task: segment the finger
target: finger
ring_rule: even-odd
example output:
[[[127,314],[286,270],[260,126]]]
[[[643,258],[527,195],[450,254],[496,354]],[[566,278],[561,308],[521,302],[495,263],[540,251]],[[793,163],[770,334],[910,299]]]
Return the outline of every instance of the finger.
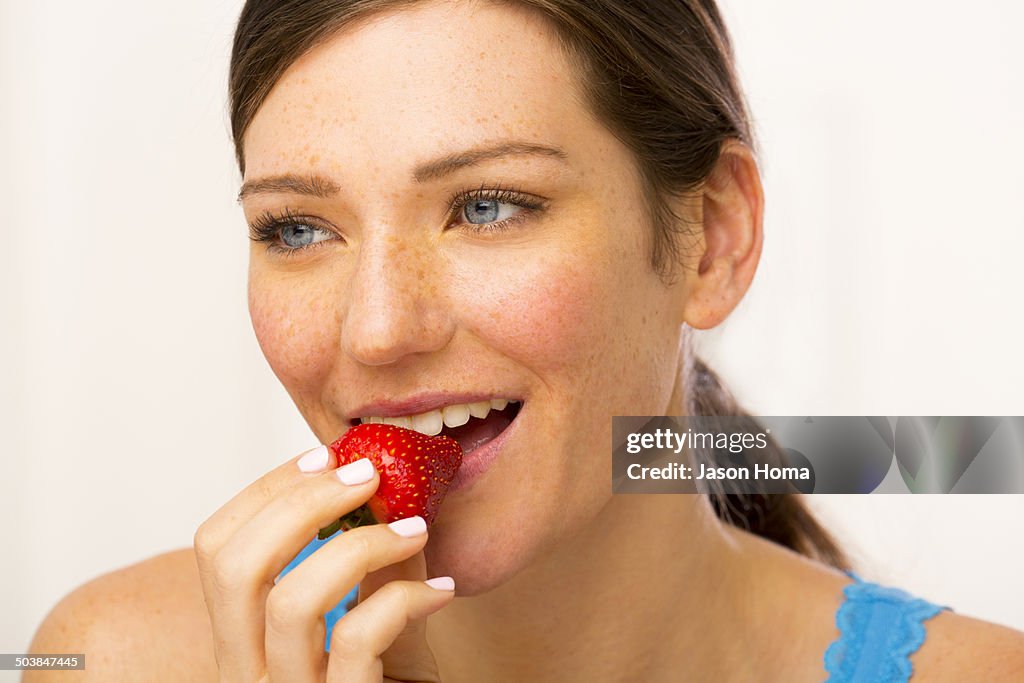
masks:
[[[359,582],[358,602],[364,601],[377,590],[384,585],[395,580],[414,580],[421,581],[427,579],[425,558],[422,551],[400,562],[396,562],[369,573]]]
[[[364,458],[339,469],[311,477],[283,492],[257,512],[252,518],[238,529],[222,548],[217,557],[218,565],[230,564],[247,578],[258,575],[261,580],[271,582],[316,534],[317,530],[367,502],[379,485],[379,475],[368,459]],[[340,480],[339,474],[349,479],[348,485]]]
[[[397,636],[390,646],[380,657],[385,671],[390,672],[416,671],[423,668],[424,658],[429,662],[433,660],[426,638],[426,619],[417,619],[409,622],[405,629]],[[359,584],[360,601],[364,601],[381,587],[391,581],[400,580],[422,581],[427,579],[425,554],[421,551],[404,561],[390,565],[369,574]]]
[[[401,680],[439,681],[436,663],[424,638],[420,656],[413,667],[394,671],[385,667],[381,657],[412,621],[421,620],[450,603],[454,596],[454,582],[448,577],[439,577],[430,581],[441,588],[434,588],[429,582],[409,581],[393,581],[382,587],[345,615],[335,624],[331,640],[331,649],[327,671],[327,682],[334,683],[345,681],[380,681],[383,675]]]
[[[421,551],[406,560],[389,565],[369,573],[359,584],[357,604],[364,602],[375,592],[388,583],[398,580],[422,581],[427,579],[426,565],[424,553]],[[421,622],[411,622],[381,657],[386,667],[389,662],[399,664],[407,659],[416,659],[421,644],[415,633],[414,625]]]
[[[315,534],[317,528],[358,507],[372,495],[379,483],[379,476],[369,460],[363,459],[337,469],[307,478],[280,494],[261,509],[230,538],[205,569],[204,590],[211,618],[218,666],[242,679],[253,674],[253,668],[265,666],[265,634],[266,602],[275,577]],[[345,476],[349,484],[342,483],[340,476]]]
[[[222,575],[214,566],[214,559],[234,532],[249,520],[275,496],[309,476],[300,469],[299,462],[308,470],[310,462],[331,468],[336,464],[327,447],[321,446],[296,456],[246,487],[201,524],[194,536],[194,551],[204,595],[215,632],[215,652],[223,673],[226,663],[221,661],[223,653],[227,651],[226,643],[231,641],[231,632],[220,631],[223,637],[219,637],[216,625],[221,619],[218,613],[222,599],[219,586],[225,582]],[[260,672],[240,673],[240,679],[256,680]],[[262,667],[262,659],[257,664]]]
[[[325,627],[323,615],[335,606],[369,572],[419,554],[427,539],[426,522],[419,516],[384,525],[377,525],[354,529],[334,538],[279,581],[270,592],[266,604],[266,627],[265,646],[267,669],[271,680],[320,680],[323,670]]]
[[[194,542],[197,558],[213,557],[234,533],[281,492],[294,486],[314,473],[332,469],[337,465],[336,460],[328,447],[323,445],[294,457],[272,470],[246,487],[220,508],[200,526],[195,535]],[[301,466],[307,469],[313,468],[313,472],[304,472]],[[322,469],[315,469],[322,463]]]

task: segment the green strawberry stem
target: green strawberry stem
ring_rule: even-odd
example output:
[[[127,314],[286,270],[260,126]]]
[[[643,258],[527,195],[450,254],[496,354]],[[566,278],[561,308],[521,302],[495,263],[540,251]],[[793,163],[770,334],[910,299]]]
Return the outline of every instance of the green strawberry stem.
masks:
[[[319,530],[317,538],[320,540],[325,540],[340,529],[345,530],[349,530],[357,527],[370,525],[378,523],[368,505],[364,505],[348,513],[324,528]]]

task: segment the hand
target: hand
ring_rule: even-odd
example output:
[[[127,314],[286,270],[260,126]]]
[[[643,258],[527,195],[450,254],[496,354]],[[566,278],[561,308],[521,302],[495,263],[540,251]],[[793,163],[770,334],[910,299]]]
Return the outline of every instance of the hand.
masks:
[[[338,469],[328,448],[320,447],[271,471],[239,493],[200,526],[194,537],[195,553],[214,636],[214,648],[222,682],[291,681],[303,682],[439,681],[437,665],[425,639],[425,617],[447,605],[454,597],[453,583],[445,576],[428,585],[422,551],[428,537],[422,517],[354,529],[335,536],[275,584],[275,578],[321,528],[368,501],[380,482],[370,460],[363,459]],[[335,623],[328,653],[324,652],[325,626],[323,615],[337,604],[357,584],[362,584],[359,604]]]

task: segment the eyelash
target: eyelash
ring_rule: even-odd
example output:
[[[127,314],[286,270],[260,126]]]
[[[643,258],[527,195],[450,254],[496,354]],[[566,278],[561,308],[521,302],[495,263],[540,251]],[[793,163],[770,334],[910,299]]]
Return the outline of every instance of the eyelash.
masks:
[[[467,227],[470,231],[477,234],[488,233],[499,233],[507,230],[515,224],[538,212],[543,211],[547,205],[547,201],[539,197],[526,194],[516,189],[498,186],[489,188],[483,185],[479,188],[474,190],[457,192],[450,197],[448,215],[454,217],[461,214],[469,202],[479,200],[489,200],[513,205],[518,207],[522,210],[514,216],[497,222],[481,224],[465,223],[459,224]]]
[[[308,226],[331,232],[328,228],[319,225],[317,221],[311,217],[294,214],[290,208],[286,208],[278,213],[267,211],[257,216],[250,225],[250,240],[261,243],[266,243],[268,252],[285,256],[300,252],[320,243],[314,243],[295,248],[280,246],[280,233],[286,226],[298,224]]]
[[[548,200],[532,195],[526,194],[514,188],[497,186],[490,188],[482,185],[479,189],[458,191],[451,196],[448,201],[449,226],[462,213],[469,202],[477,200],[489,200],[513,205],[521,209],[519,213],[509,218],[491,223],[479,224],[464,222],[457,225],[464,226],[476,234],[499,233],[510,229],[513,225],[546,208]],[[280,233],[286,226],[298,224],[304,225],[328,232],[335,232],[314,218],[296,214],[288,207],[279,212],[266,211],[255,218],[250,225],[250,239],[255,242],[266,243],[268,252],[288,256],[315,247],[322,242],[317,242],[294,248],[280,245]]]

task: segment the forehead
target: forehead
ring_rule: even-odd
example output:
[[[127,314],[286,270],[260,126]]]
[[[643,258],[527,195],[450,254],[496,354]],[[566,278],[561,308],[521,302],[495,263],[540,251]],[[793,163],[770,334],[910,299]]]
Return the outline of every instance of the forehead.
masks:
[[[386,174],[404,170],[440,152],[507,138],[536,141],[568,148],[584,143],[595,126],[583,104],[576,78],[558,42],[553,26],[532,10],[517,6],[462,1],[421,3],[360,19],[299,59],[282,76],[254,118],[244,138],[247,177],[316,166],[338,171],[358,166],[360,174]]]

